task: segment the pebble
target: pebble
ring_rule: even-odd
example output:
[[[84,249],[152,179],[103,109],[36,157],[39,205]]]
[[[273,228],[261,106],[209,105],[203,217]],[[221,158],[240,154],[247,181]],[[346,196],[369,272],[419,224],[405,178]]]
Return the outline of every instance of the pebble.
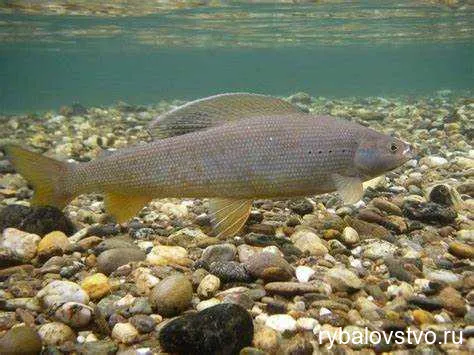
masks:
[[[93,313],[92,309],[84,304],[73,302],[67,302],[58,308],[55,313],[55,318],[59,321],[68,325],[74,328],[80,328],[86,326],[90,321],[92,317]]]
[[[218,277],[223,283],[230,282],[248,282],[252,280],[252,276],[251,276],[247,267],[243,264],[233,261],[228,262],[215,262],[210,265],[209,270],[210,273]]]
[[[296,331],[297,327],[297,323],[295,319],[289,315],[287,314],[276,314],[269,316],[266,320],[265,325],[281,333],[285,332],[286,331],[292,332]]]
[[[257,348],[263,350],[267,354],[277,354],[280,349],[281,338],[281,334],[272,328],[260,325],[256,327],[253,341],[253,345]]]
[[[288,207],[295,213],[301,216],[312,213],[314,210],[313,204],[306,199],[299,199],[297,200],[293,200],[289,202],[289,206]]]
[[[153,265],[162,266],[171,265],[175,264],[176,265],[189,266],[192,262],[188,257],[188,253],[186,249],[182,247],[176,246],[168,246],[160,245],[154,247],[146,257],[146,261]]]
[[[306,330],[310,330],[312,331],[319,323],[316,319],[312,318],[304,317],[302,317],[297,319],[297,326],[299,329]]]
[[[270,282],[265,285],[265,290],[270,293],[282,295],[286,296],[290,296],[299,295],[307,293],[321,293],[325,294],[326,290],[323,283],[318,283],[288,282]]]
[[[392,257],[389,257],[385,258],[384,262],[388,269],[391,277],[394,277],[401,281],[410,282],[412,282],[415,278],[415,276],[408,272],[404,267],[405,262],[401,259]]]
[[[356,290],[362,288],[362,282],[356,274],[349,270],[341,266],[337,266],[328,270],[326,274],[327,279],[329,284],[336,290],[343,291],[351,291]]]
[[[453,313],[457,316],[462,317],[466,314],[467,310],[466,304],[464,299],[458,291],[452,287],[449,286],[442,289],[438,296],[442,302],[444,306],[444,308]]]
[[[448,160],[442,157],[436,156],[430,155],[432,156],[427,156],[422,158],[420,161],[420,165],[426,165],[431,168],[439,168],[447,165],[448,164]]]
[[[372,260],[376,260],[381,258],[385,258],[393,256],[397,250],[397,247],[391,243],[383,240],[374,240],[368,244],[363,246],[363,256],[367,258]]]
[[[41,353],[42,347],[42,342],[41,338],[36,331],[32,328],[24,326],[19,326],[11,329],[6,332],[0,339],[0,354],[8,354],[15,355],[13,354],[24,355],[37,355]]]
[[[285,259],[280,256],[273,253],[265,252],[261,252],[251,257],[247,264],[250,274],[256,278],[260,278],[266,281],[285,281],[291,279],[294,271],[292,267]]]
[[[380,210],[392,215],[402,216],[402,210],[395,204],[385,199],[381,198],[374,198],[371,202],[374,206]]]
[[[413,305],[419,307],[428,311],[432,311],[437,310],[443,308],[443,303],[438,299],[424,297],[418,296],[413,296],[407,299],[408,304]]]
[[[431,313],[420,309],[417,309],[413,311],[413,317],[416,323],[421,325],[424,324],[431,324],[435,322],[435,320],[432,314]]]
[[[312,231],[305,228],[300,228],[302,229],[296,231],[291,237],[291,240],[293,240],[295,246],[303,252],[313,256],[322,256],[327,255],[328,251],[327,247],[323,244],[321,240],[317,235],[317,234]]]
[[[439,270],[428,269],[426,266],[424,269],[424,273],[426,278],[432,281],[438,281],[450,284],[457,284],[461,279],[461,275],[456,274],[452,271],[439,269]]]
[[[211,274],[207,275],[206,275],[200,283],[197,289],[197,294],[202,298],[206,299],[211,297],[215,295],[215,293],[219,290],[220,286],[220,279],[217,277]]]
[[[157,323],[155,319],[152,317],[147,315],[141,314],[137,314],[139,315],[135,315],[129,319],[130,323],[138,330],[138,332],[143,334],[152,332],[154,330]]]
[[[152,290],[149,296],[150,302],[160,315],[167,317],[175,316],[181,313],[190,307],[193,294],[193,289],[191,283],[186,276],[179,274],[172,275],[160,281]]]
[[[42,340],[45,345],[61,345],[67,341],[75,339],[75,333],[70,327],[65,324],[58,322],[48,323],[44,324],[39,328],[38,333]]]
[[[460,241],[474,243],[474,229],[460,229],[456,234],[457,239],[462,240]]]
[[[210,299],[199,302],[196,306],[196,310],[199,311],[209,308],[221,303],[221,302],[219,299],[215,298],[210,298]]]
[[[68,249],[71,243],[68,238],[63,232],[59,231],[53,231],[42,238],[38,245],[37,251],[39,257],[45,260],[50,257],[54,255],[63,255],[64,251]]]
[[[108,277],[101,273],[97,273],[92,275],[88,276],[82,280],[81,285],[82,289],[86,292],[90,298],[95,300],[103,297],[108,294],[111,290],[111,286],[110,286]]]
[[[6,228],[3,232],[0,238],[0,248],[4,248],[12,253],[14,256],[27,262],[32,260],[35,256],[37,252],[37,247],[41,239],[38,235],[29,233],[13,228]]]
[[[203,252],[200,260],[210,265],[212,263],[218,261],[225,262],[234,260],[237,252],[237,248],[232,244],[226,244],[212,245],[207,247]]]
[[[45,308],[53,307],[57,307],[67,302],[75,302],[83,304],[87,304],[89,301],[89,297],[87,293],[77,284],[70,281],[54,280],[43,288],[37,293],[36,298],[41,301],[41,302]]]
[[[470,245],[463,243],[454,241],[449,244],[449,252],[454,255],[460,258],[466,258],[470,259],[474,258],[474,247]]]
[[[146,256],[144,252],[136,248],[113,248],[115,249],[110,249],[103,252],[97,257],[97,268],[99,272],[108,275],[110,274],[118,268],[131,262],[137,262],[145,260]]]
[[[315,274],[315,269],[314,271],[311,267],[305,266],[298,266],[295,270],[295,275],[299,282],[308,282],[311,277],[311,276]]]
[[[251,345],[254,332],[252,317],[245,309],[235,304],[225,303],[208,308],[195,314],[186,315],[175,319],[163,326],[159,333],[159,339],[161,346],[165,352],[184,354],[238,354],[241,349]]]
[[[403,205],[403,211],[404,215],[410,219],[414,220],[418,220],[426,223],[438,225],[444,225],[449,224],[454,222],[457,216],[456,211],[450,207],[446,207],[432,202],[408,202]]]
[[[355,229],[351,227],[345,227],[342,233],[342,238],[344,243],[350,245],[352,245],[358,243],[360,239],[359,235]]]
[[[117,340],[122,343],[126,344],[130,344],[135,343],[138,339],[139,334],[137,330],[132,324],[128,323],[116,323],[112,330],[112,335],[111,333],[112,338]]]

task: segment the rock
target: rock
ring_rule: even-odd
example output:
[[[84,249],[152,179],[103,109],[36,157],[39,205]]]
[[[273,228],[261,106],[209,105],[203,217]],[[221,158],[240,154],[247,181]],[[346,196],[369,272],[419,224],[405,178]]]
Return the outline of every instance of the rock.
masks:
[[[94,248],[94,252],[97,256],[98,255],[108,250],[115,249],[138,249],[131,239],[127,238],[118,237],[114,237],[114,238],[105,239]]]
[[[42,347],[42,342],[41,338],[36,331],[32,328],[24,326],[18,326],[7,331],[0,339],[0,354],[23,355],[37,355],[41,353]]]
[[[145,260],[146,256],[144,252],[138,249],[132,248],[116,248],[114,249],[106,250],[99,255],[97,259],[97,267],[98,271],[104,274],[109,275],[118,268],[131,262],[136,262]]]
[[[163,326],[159,334],[159,341],[164,351],[172,353],[189,354],[214,354],[219,355],[234,354],[238,354],[241,349],[251,344],[254,331],[252,318],[244,308],[234,304],[221,304],[206,309],[196,314],[191,314],[180,317]]]
[[[437,156],[425,156],[420,160],[419,164],[422,165],[426,165],[431,168],[439,168],[447,165],[448,161],[444,158]]]
[[[377,224],[367,222],[360,219],[352,217],[348,215],[344,217],[344,221],[348,225],[356,230],[361,238],[362,239],[371,239],[369,238],[386,239],[391,238],[392,233],[385,228]]]
[[[115,339],[120,342],[126,344],[131,344],[137,341],[138,339],[139,334],[137,330],[132,324],[128,323],[118,323],[113,327],[112,334],[112,338]]]
[[[237,249],[233,244],[227,244],[223,244],[213,245],[209,246],[204,250],[200,260],[210,265],[212,263],[217,261],[224,262],[235,260],[234,259],[236,255]]]
[[[130,323],[138,330],[138,332],[143,334],[152,332],[155,329],[156,323],[155,319],[150,316],[146,315],[138,314],[140,315],[135,315],[129,319]]]
[[[113,341],[109,340],[104,340],[100,341],[86,341],[85,343],[78,345],[78,353],[82,355],[93,355],[97,354],[104,355],[112,355],[117,353],[118,347]]]
[[[208,236],[198,229],[183,228],[169,236],[168,239],[171,245],[174,245],[186,248],[198,247],[216,243],[216,239]]]
[[[38,332],[44,344],[49,345],[60,345],[66,342],[75,338],[75,334],[73,330],[68,326],[62,323],[58,322],[48,323],[44,324],[40,327]]]
[[[322,256],[327,255],[328,251],[327,247],[323,244],[321,240],[313,231],[306,228],[301,228],[291,235],[291,239],[294,243],[294,246],[301,250],[301,251],[313,256]]]
[[[219,299],[215,298],[210,298],[210,299],[199,302],[196,306],[196,310],[199,311],[209,308],[221,303],[221,302]]]
[[[68,325],[74,328],[80,328],[86,326],[90,321],[92,317],[93,312],[91,308],[82,304],[74,302],[67,302],[58,308],[55,313],[55,318],[59,321]]]
[[[262,251],[262,247],[256,247],[245,244],[244,244],[237,246],[238,258],[241,263],[242,263],[246,264],[252,256]]]
[[[328,270],[326,274],[327,279],[329,284],[336,290],[345,291],[353,291],[362,288],[362,281],[351,271],[342,266],[338,266]]]
[[[371,202],[374,206],[380,210],[385,212],[390,215],[393,215],[402,216],[402,210],[398,206],[391,202],[385,199],[381,198],[374,198]]]
[[[439,294],[439,298],[443,304],[444,308],[453,313],[457,316],[462,317],[466,314],[467,308],[464,299],[458,291],[452,287],[448,286],[443,289]]]
[[[313,205],[306,199],[299,199],[297,200],[293,200],[289,202],[289,206],[288,207],[295,213],[301,216],[312,213],[314,209]]]
[[[43,288],[37,293],[36,298],[39,299],[45,308],[54,307],[58,307],[67,302],[75,302],[83,304],[87,304],[89,301],[89,296],[80,286],[75,283],[70,281],[54,280]]]
[[[41,239],[38,235],[25,232],[12,228],[6,228],[3,232],[0,238],[0,248],[4,248],[12,253],[16,257],[27,262],[32,260],[35,256],[37,252],[37,247]]]
[[[109,293],[111,289],[108,278],[107,276],[101,273],[97,273],[87,277],[82,280],[81,285],[82,289],[88,294],[91,299],[99,299],[103,297]]]
[[[419,307],[428,311],[433,311],[438,310],[443,308],[443,304],[439,299],[423,297],[419,296],[412,296],[407,299],[408,304],[413,305]]]
[[[14,326],[16,322],[16,317],[15,312],[6,312],[0,311],[0,331],[8,330]]]
[[[299,92],[294,94],[289,97],[289,101],[292,103],[297,104],[297,103],[305,105],[310,105],[312,101],[312,100],[311,96],[307,93],[303,92]]]
[[[202,299],[202,298],[206,299],[211,297],[215,295],[215,293],[219,290],[220,286],[220,279],[216,276],[210,274],[206,276],[205,276],[198,286],[197,291],[198,296]]]
[[[292,267],[285,259],[278,255],[272,253],[266,252],[261,252],[251,257],[247,264],[250,274],[256,278],[260,278],[266,281],[285,281],[291,279],[294,271]]]
[[[252,280],[252,277],[249,272],[245,265],[234,261],[228,262],[215,262],[210,265],[209,270],[210,273],[218,277],[221,281],[225,283],[230,282],[248,282]]]
[[[41,259],[45,260],[54,255],[62,255],[66,249],[67,250],[71,243],[68,238],[63,232],[59,231],[53,231],[44,236],[41,240],[38,245],[38,250],[37,248],[38,255]]]
[[[460,258],[466,258],[470,259],[474,258],[474,247],[470,245],[463,243],[454,241],[449,244],[449,252],[454,255]]]
[[[188,254],[187,250],[182,247],[176,246],[169,246],[159,245],[154,247],[146,257],[147,262],[151,263],[151,264],[160,266],[171,265],[175,264],[178,265],[187,266],[191,265],[192,261],[188,258]]]
[[[429,200],[435,203],[446,206],[450,206],[454,205],[454,202],[453,197],[448,186],[444,185],[435,185],[431,190],[429,194]]]
[[[439,270],[434,269],[430,269],[426,268],[424,268],[424,273],[426,278],[432,281],[437,281],[449,284],[456,284],[461,281],[461,275],[457,274],[453,272],[452,271],[439,269]]]
[[[286,331],[292,332],[296,331],[297,327],[297,323],[295,319],[289,315],[285,314],[276,314],[268,317],[265,323],[266,326],[271,328],[281,333],[285,332]]]
[[[319,325],[318,321],[316,319],[307,317],[302,317],[297,319],[297,327],[302,330],[310,330],[312,331],[315,327]]]
[[[462,240],[460,241],[474,243],[474,229],[461,229],[463,230],[459,230],[456,234],[457,239]]]
[[[188,214],[188,210],[186,206],[182,204],[179,205],[171,203],[167,202],[169,203],[164,203],[161,208],[161,212],[178,219],[183,219]]]
[[[265,326],[256,327],[253,341],[253,345],[257,348],[263,350],[267,354],[277,354],[280,348],[281,336],[277,331],[269,327]]]
[[[297,278],[299,282],[308,282],[311,277],[315,272],[316,271],[307,266],[298,266],[295,271],[296,278]]]
[[[270,282],[265,285],[265,290],[273,294],[277,294],[285,296],[290,296],[299,295],[307,293],[325,293],[325,289],[323,283],[314,283],[292,282]]]
[[[416,323],[420,325],[427,324],[431,324],[435,323],[435,320],[432,314],[426,311],[418,309],[417,309],[413,311],[413,317]]]
[[[352,245],[358,243],[360,239],[358,234],[356,230],[354,228],[350,227],[345,227],[342,234],[342,239],[344,243],[348,245]]]
[[[19,229],[26,232],[36,234],[41,236],[54,231],[61,231],[70,236],[74,231],[74,227],[71,221],[57,208],[49,206],[28,207],[17,205],[10,205],[0,210],[0,231],[9,227]]]
[[[152,290],[149,297],[151,303],[160,315],[167,317],[175,316],[181,313],[190,307],[193,293],[192,286],[188,278],[180,274],[178,274],[169,276],[158,283]]]
[[[418,220],[427,223],[446,225],[455,221],[457,214],[455,210],[449,207],[442,206],[438,204],[431,202],[424,202],[406,201],[403,206],[403,211],[404,215],[410,219],[414,220]]]
[[[381,258],[385,258],[393,256],[397,250],[396,246],[386,241],[382,240],[374,240],[368,244],[363,246],[363,256],[367,258],[372,260],[376,260]]]
[[[404,264],[405,266],[405,262],[404,260],[392,257],[387,257],[384,261],[389,271],[390,276],[396,278],[401,281],[409,282],[410,283],[414,281],[415,277],[415,276],[410,273],[405,269]]]

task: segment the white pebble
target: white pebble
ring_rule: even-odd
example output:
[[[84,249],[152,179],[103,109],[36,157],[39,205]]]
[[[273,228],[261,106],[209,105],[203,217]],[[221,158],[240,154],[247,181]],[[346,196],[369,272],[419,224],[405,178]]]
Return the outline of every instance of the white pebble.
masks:
[[[122,343],[126,344],[130,344],[136,341],[138,337],[138,332],[137,330],[132,324],[128,323],[116,323],[112,331],[112,337]]]
[[[297,278],[299,282],[308,282],[310,278],[315,272],[313,269],[307,266],[298,266],[295,271],[296,277]]]
[[[332,314],[332,312],[328,309],[324,307],[321,307],[319,314],[321,316]]]
[[[295,331],[297,328],[297,323],[295,319],[289,315],[285,314],[275,314],[277,315],[272,315],[268,317],[265,323],[265,325],[275,330],[280,332],[291,331]]]
[[[299,329],[308,330],[312,330],[319,324],[317,320],[313,318],[306,317],[302,317],[297,320],[297,325]]]

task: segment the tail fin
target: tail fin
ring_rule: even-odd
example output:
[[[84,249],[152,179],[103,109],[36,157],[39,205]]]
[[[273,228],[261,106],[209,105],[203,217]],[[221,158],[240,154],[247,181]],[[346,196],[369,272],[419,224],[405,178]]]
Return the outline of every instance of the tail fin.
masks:
[[[17,172],[21,174],[34,188],[34,194],[30,204],[35,205],[47,205],[56,207],[62,209],[75,197],[66,190],[64,182],[70,175],[73,168],[69,163],[59,161],[17,146],[8,144],[4,148],[7,155]]]

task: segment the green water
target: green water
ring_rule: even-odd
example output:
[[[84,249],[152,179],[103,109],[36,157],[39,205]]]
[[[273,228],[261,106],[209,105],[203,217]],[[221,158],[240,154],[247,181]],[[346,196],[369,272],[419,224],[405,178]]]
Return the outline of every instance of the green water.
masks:
[[[348,2],[297,5],[285,4],[244,5],[234,4],[220,7],[171,10],[145,16],[107,17],[48,15],[0,14],[0,113],[26,112],[53,109],[76,102],[86,105],[107,105],[120,101],[136,104],[152,104],[165,99],[191,99],[222,92],[245,91],[282,95],[305,91],[316,96],[342,97],[346,96],[423,95],[442,90],[468,90],[474,88],[474,13],[469,6],[452,9],[427,3],[367,1],[360,4]]]

